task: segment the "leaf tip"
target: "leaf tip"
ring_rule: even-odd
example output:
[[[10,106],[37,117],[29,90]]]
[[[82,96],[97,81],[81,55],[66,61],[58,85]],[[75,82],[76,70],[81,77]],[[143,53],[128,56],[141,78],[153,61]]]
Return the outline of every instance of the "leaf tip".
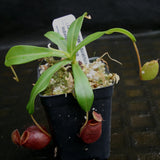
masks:
[[[26,108],[30,116],[31,115],[34,113],[34,106],[32,107],[33,106],[28,103]]]

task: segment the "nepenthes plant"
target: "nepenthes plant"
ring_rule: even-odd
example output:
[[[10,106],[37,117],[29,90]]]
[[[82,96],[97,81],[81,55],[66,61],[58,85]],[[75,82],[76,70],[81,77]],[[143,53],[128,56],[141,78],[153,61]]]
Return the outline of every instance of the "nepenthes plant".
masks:
[[[42,47],[27,45],[21,45],[13,46],[8,52],[5,58],[5,66],[10,67],[15,77],[13,78],[17,81],[20,81],[13,67],[14,65],[18,65],[31,62],[42,58],[55,57],[60,58],[55,64],[51,65],[42,73],[37,81],[33,87],[30,96],[27,106],[27,110],[33,119],[35,99],[38,94],[43,92],[48,86],[52,77],[62,68],[68,65],[71,67],[74,84],[73,89],[73,93],[80,107],[85,111],[87,116],[86,121],[83,127],[84,128],[88,121],[88,113],[90,110],[94,100],[93,90],[89,82],[87,77],[83,71],[79,63],[76,59],[76,53],[83,47],[96,40],[104,35],[109,35],[115,33],[119,33],[124,35],[130,38],[133,44],[136,54],[138,62],[139,70],[139,75],[141,80],[151,80],[155,78],[158,74],[159,68],[158,60],[154,60],[147,62],[142,66],[141,64],[140,55],[136,43],[136,39],[132,33],[125,29],[121,28],[114,28],[103,31],[96,32],[87,36],[85,39],[78,44],[77,43],[78,36],[81,29],[84,18],[88,18],[86,11],[82,16],[79,17],[71,24],[67,34],[67,39],[66,39],[56,32],[52,31],[47,32],[44,36],[59,47],[61,49],[52,48],[51,46],[47,47]]]

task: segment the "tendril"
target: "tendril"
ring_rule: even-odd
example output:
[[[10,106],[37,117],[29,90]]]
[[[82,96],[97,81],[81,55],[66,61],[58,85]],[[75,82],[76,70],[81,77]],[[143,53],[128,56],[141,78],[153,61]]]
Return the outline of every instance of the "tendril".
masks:
[[[52,49],[51,44],[50,42],[47,47],[50,49]]]
[[[14,66],[10,66],[11,69],[15,77],[12,78],[17,81],[18,83],[19,81],[18,76],[17,75],[13,67]]]
[[[89,117],[89,115],[87,111],[86,113],[86,118],[85,122],[81,128],[80,131],[81,133],[82,130],[86,125],[88,121]]]
[[[90,20],[91,19],[92,19],[90,14],[89,16],[88,14],[88,17],[86,14],[85,18]]]
[[[140,56],[138,48],[135,42],[133,40],[133,45],[137,56],[139,68],[139,73],[141,76],[141,71],[142,69]]]
[[[33,120],[34,124],[45,134],[50,137],[52,136],[42,128],[38,123],[33,116],[34,115],[30,115],[32,120]]]

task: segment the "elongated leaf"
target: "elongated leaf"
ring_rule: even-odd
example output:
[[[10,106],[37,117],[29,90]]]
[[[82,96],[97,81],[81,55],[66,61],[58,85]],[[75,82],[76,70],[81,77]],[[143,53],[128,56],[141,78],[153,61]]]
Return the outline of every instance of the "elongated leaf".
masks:
[[[105,34],[119,33],[123,34],[127,36],[134,42],[136,42],[136,39],[132,33],[125,29],[121,28],[114,28],[110,29],[106,31],[105,30]]]
[[[66,60],[62,60],[64,61],[61,61],[57,63],[51,67],[49,68],[44,72],[42,74],[39,78],[35,85],[34,86],[31,92],[31,93],[29,101],[27,105],[27,109],[29,113],[29,114],[33,114],[34,110],[34,102],[37,95],[41,92],[46,89],[49,83],[51,78],[55,72],[56,72],[63,66],[70,63],[72,61]]]
[[[64,37],[62,37],[59,33],[51,31],[47,32],[44,36],[46,37],[54,43],[61,49],[65,51],[67,51],[67,43]]]
[[[76,64],[72,64],[73,75],[74,77],[75,92],[76,98],[79,104],[83,110],[87,112],[88,111],[89,111],[93,103],[94,97],[93,91],[90,85],[86,76],[80,67],[78,63],[74,63]]]
[[[50,56],[61,57],[66,58],[65,52],[55,49],[46,48],[42,47],[31,46],[25,45],[17,45],[19,46],[15,46],[10,49],[7,54],[5,58],[5,65],[8,66],[20,64],[22,64],[33,61],[34,60],[46,57],[52,57]]]
[[[73,51],[76,45],[79,33],[80,32],[84,17],[88,14],[85,12],[85,13],[74,21],[69,28],[67,35],[67,51],[70,53]]]
[[[84,46],[90,43],[91,42],[92,42],[97,39],[104,35],[104,32],[98,32],[94,33],[86,37],[83,41],[78,44],[72,53],[72,58],[79,50],[80,49]]]
[[[96,32],[92,34],[91,34],[85,38],[82,42],[77,45],[72,53],[72,57],[73,56],[77,53],[77,51],[80,49],[84,46],[94,41],[99,38],[105,34],[119,33],[123,34],[127,36],[134,42],[136,41],[136,40],[133,34],[130,32],[124,29],[120,28],[113,28],[105,31],[97,32]]]

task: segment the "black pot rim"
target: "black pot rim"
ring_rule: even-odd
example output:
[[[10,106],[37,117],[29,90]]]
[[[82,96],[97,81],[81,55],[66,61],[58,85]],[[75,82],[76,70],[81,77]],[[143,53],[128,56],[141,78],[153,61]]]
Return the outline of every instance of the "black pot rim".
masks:
[[[46,96],[41,94],[40,92],[39,96],[42,97],[47,97],[45,98],[50,97],[54,97],[58,96],[62,95],[60,96],[64,95],[65,97],[65,94],[73,94],[71,93],[67,93],[55,95],[46,95]],[[109,87],[107,88],[112,87],[113,87],[115,83],[114,83],[108,86],[97,88],[93,89],[93,92],[95,90],[99,90],[105,88]],[[100,57],[92,57],[90,58],[89,59],[90,63],[91,62],[97,59],[98,58]],[[39,78],[39,73],[38,76]]]
[[[67,94],[73,94],[71,93],[66,93],[62,94],[54,95],[42,95],[40,92],[39,96],[42,97],[47,97],[45,98],[50,97],[54,97],[58,96],[62,95],[60,96],[64,95],[65,97],[65,94],[69,95]],[[92,89],[94,90],[92,91],[97,90],[98,90],[106,88],[113,87],[114,86],[114,82],[112,85],[99,88]]]

